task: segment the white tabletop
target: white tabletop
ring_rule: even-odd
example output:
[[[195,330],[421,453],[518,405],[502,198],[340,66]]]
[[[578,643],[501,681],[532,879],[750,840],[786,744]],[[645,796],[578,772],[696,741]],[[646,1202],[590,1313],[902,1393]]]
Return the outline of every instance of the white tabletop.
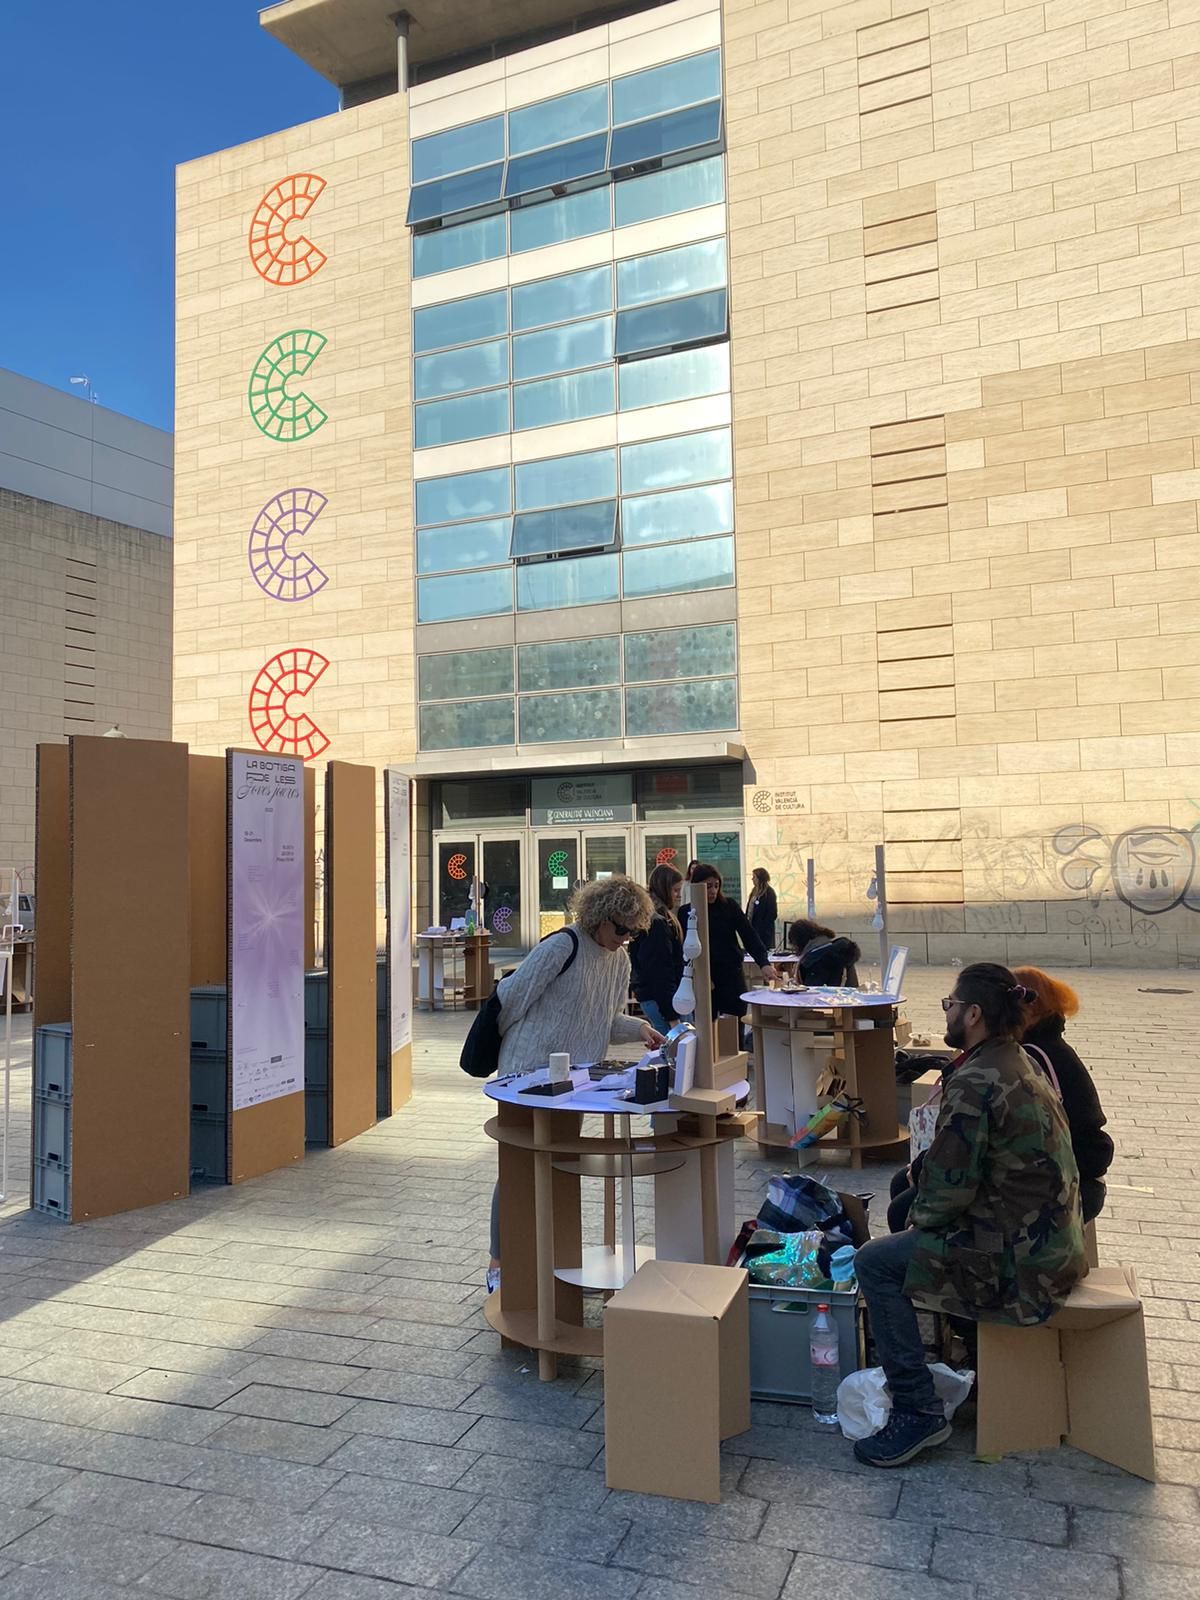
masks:
[[[520,1092],[532,1085],[548,1081],[548,1067],[510,1078],[489,1080],[483,1085],[484,1093],[494,1100],[536,1110],[565,1111],[632,1116],[670,1113],[672,1109],[668,1100],[649,1104],[641,1104],[623,1099],[621,1090],[602,1090],[590,1082],[586,1068],[572,1070],[573,1092],[554,1095],[531,1095]],[[730,1087],[739,1101],[749,1093],[749,1082],[743,1081]]]
[[[753,989],[742,994],[741,999],[752,1005],[786,1008],[824,1010],[901,1004],[904,997],[896,994],[886,994],[828,986],[814,986],[796,993],[764,988]]]

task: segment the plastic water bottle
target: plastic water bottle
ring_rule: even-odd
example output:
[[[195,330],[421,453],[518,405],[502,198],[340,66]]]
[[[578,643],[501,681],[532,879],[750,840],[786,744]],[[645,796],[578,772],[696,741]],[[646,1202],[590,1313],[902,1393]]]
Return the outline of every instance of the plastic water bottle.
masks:
[[[840,1380],[840,1357],[838,1331],[831,1317],[829,1305],[822,1302],[819,1306],[810,1331],[811,1401],[814,1420],[820,1424],[837,1425],[837,1392]]]

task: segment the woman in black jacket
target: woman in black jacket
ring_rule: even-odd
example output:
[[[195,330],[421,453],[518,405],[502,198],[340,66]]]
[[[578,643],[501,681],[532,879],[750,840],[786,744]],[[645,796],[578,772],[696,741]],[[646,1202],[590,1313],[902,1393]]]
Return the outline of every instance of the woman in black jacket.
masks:
[[[712,1015],[745,1016],[748,1007],[741,997],[746,985],[743,969],[744,952],[759,966],[765,979],[775,979],[777,974],[770,961],[770,951],[751,926],[740,906],[723,895],[721,874],[714,866],[701,863],[692,871],[691,882],[705,884],[708,898],[709,962],[712,985]],[[680,918],[685,936],[690,907],[684,906]]]
[[[683,974],[682,933],[677,912],[683,878],[676,868],[659,864],[650,875],[648,888],[655,914],[649,929],[637,937],[629,947],[632,970],[632,989],[646,1018],[656,1030],[665,1034],[678,1017],[672,1002]]]
[[[1101,1211],[1106,1195],[1105,1177],[1114,1156],[1113,1140],[1103,1130],[1107,1123],[1093,1079],[1073,1048],[1064,1039],[1066,1020],[1078,1013],[1079,1001],[1074,990],[1035,967],[1015,967],[1013,976],[1033,996],[1026,1006],[1026,1021],[1020,1042],[1039,1067],[1051,1067],[1071,1131],[1072,1144],[1079,1172],[1081,1213],[1085,1223]]]
[[[746,915],[752,928],[770,953],[774,947],[778,910],[776,893],[770,885],[770,874],[764,867],[756,867],[752,872],[753,888],[746,905]]]
[[[858,987],[856,964],[861,955],[860,949],[854,941],[810,920],[802,919],[790,924],[788,931],[788,943],[799,959],[797,975],[801,983],[815,986]]]

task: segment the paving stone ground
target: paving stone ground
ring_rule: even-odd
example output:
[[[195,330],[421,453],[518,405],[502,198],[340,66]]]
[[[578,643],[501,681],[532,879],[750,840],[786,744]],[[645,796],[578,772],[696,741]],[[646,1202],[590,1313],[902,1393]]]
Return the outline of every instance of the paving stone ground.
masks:
[[[12,1207],[0,1220],[0,1600],[300,1600],[398,1600],[403,1593],[497,1600],[778,1600],[996,1600],[1014,1593],[1121,1600],[1190,1600],[1200,1589],[1200,985],[1190,973],[1079,972],[1084,1009],[1071,1034],[1096,1075],[1119,1151],[1099,1232],[1102,1259],[1135,1264],[1147,1301],[1160,1484],[1147,1485],[1067,1449],[976,1463],[968,1426],[943,1450],[892,1474],[857,1467],[847,1442],[816,1429],[807,1410],[757,1404],[751,1431],[727,1444],[724,1502],[715,1508],[606,1490],[602,1467],[602,1374],[584,1363],[544,1386],[521,1354],[502,1352],[482,1316],[487,1211],[495,1163],[480,1092],[455,1067],[463,1016],[417,1017],[416,1093],[409,1109],[346,1147],[309,1156],[301,1168],[96,1224],[67,1227]],[[928,969],[908,975],[915,1026],[933,1029],[953,973]],[[739,1213],[752,1216],[776,1161],[739,1151]],[[14,1075],[17,1130],[28,1126],[28,1068]],[[890,1169],[873,1169],[862,1184],[884,1198]],[[652,1224],[649,1192],[639,1195],[643,1230]],[[599,1189],[587,1223],[600,1234]]]

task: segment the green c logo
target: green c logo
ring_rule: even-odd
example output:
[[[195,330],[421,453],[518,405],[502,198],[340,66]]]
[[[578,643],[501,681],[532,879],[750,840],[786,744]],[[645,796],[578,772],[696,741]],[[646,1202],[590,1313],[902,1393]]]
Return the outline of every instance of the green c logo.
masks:
[[[311,330],[292,330],[282,335],[265,348],[254,363],[249,382],[248,397],[251,416],[256,425],[267,437],[284,442],[296,442],[316,432],[328,418],[326,412],[302,390],[290,397],[286,391],[287,380],[307,373],[325,346],[326,336]]]

